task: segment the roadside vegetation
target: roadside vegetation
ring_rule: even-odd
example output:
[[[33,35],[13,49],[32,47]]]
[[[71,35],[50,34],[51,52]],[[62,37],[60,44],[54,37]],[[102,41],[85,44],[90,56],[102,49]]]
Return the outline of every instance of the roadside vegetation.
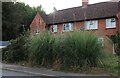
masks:
[[[28,32],[23,35],[22,35],[14,40],[11,40],[11,46],[10,44],[7,48],[3,49],[3,62],[14,63],[18,64],[22,62],[23,63],[25,63],[25,65],[34,66],[41,66],[51,68],[54,70],[59,70],[75,72],[94,73],[98,74],[99,73],[106,73],[116,75],[118,74],[118,56],[116,55],[105,54],[103,51],[103,48],[98,41],[98,39],[97,35],[88,32],[74,31],[76,32],[69,33],[62,35],[52,35],[49,33],[48,32],[39,34],[34,36],[35,37],[30,36],[29,32]]]
[[[17,63],[23,61],[27,61],[28,57],[28,48],[27,50],[28,46],[29,35],[29,31],[25,32],[25,33],[20,35],[18,38],[11,40],[10,41],[11,44],[7,46],[7,47],[2,49],[3,53],[2,51],[2,60],[7,62],[10,63]]]
[[[77,68],[75,67],[79,68],[85,66],[97,66],[97,62],[99,62],[100,64],[101,58],[101,54],[102,56],[101,49],[101,48],[99,44],[98,45],[97,37],[95,35],[86,33],[84,32],[85,33],[78,32],[75,32],[68,34],[62,37],[62,35],[58,38],[53,36],[48,33],[37,35],[36,36],[32,38],[30,50],[30,57],[33,57],[32,60],[33,61],[35,62],[37,58],[38,63],[37,61],[36,63],[42,65],[46,65],[46,63],[48,63],[47,65],[50,65],[54,63],[52,62],[58,62],[61,66],[59,67],[70,68]],[[33,64],[35,64],[34,62]]]

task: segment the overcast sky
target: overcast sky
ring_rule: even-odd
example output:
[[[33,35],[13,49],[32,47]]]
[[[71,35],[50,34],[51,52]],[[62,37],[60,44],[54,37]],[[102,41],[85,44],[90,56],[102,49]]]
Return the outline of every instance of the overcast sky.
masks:
[[[82,0],[18,0],[20,1],[26,3],[24,4],[29,4],[31,6],[35,6],[35,7],[39,5],[43,5],[42,6],[46,12],[47,14],[51,12],[53,12],[53,7],[55,6],[57,10],[59,10],[73,7],[81,6],[82,4]],[[109,1],[111,0],[89,0],[89,4],[92,4],[102,2]]]

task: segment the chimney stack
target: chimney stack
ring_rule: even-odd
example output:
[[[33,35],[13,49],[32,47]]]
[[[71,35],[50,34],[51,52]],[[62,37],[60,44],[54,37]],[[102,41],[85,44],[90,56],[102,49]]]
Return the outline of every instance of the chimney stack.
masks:
[[[88,4],[88,0],[82,0],[82,7],[85,7],[83,8],[87,7]]]

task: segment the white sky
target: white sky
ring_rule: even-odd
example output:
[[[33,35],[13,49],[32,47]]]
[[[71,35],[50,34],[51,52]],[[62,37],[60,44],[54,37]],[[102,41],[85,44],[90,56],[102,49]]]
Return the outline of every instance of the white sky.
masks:
[[[45,10],[47,14],[51,12],[53,12],[53,7],[55,6],[57,10],[59,10],[73,7],[81,6],[82,4],[82,0],[18,0],[18,1],[26,3],[24,4],[29,4],[31,6],[35,6],[35,7],[39,5],[42,5],[43,9]],[[100,2],[111,1],[109,0],[89,0],[89,4],[92,4]]]

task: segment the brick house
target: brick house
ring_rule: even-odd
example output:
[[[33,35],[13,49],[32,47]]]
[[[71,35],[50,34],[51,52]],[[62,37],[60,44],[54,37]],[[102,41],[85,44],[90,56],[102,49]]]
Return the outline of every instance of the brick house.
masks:
[[[108,42],[107,37],[114,36],[118,30],[120,34],[120,2],[104,2],[93,4],[88,4],[88,0],[82,0],[82,6],[76,7],[60,10],[55,10],[54,12],[47,15],[39,13],[37,13],[30,26],[32,34],[37,34],[35,33],[43,32],[47,30],[51,32],[52,33],[58,34],[62,34],[66,32],[69,32],[77,30],[85,30],[94,32],[99,34],[102,37],[100,38],[102,41],[104,40],[106,44],[105,45],[106,48],[108,48],[108,50],[111,50],[111,47],[114,53],[114,45],[112,45],[112,47],[107,44]]]

